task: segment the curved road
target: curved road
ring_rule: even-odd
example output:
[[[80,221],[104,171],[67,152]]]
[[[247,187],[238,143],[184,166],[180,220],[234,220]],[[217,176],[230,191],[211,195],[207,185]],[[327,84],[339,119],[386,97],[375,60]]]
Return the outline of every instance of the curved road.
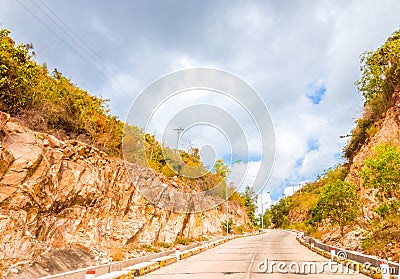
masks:
[[[220,278],[231,279],[288,278],[348,278],[346,279],[370,278],[360,274],[353,274],[352,270],[348,273],[340,271],[344,268],[336,263],[332,263],[329,267],[329,260],[311,251],[298,243],[295,239],[295,233],[285,231],[273,230],[269,230],[266,234],[236,239],[204,252],[155,271],[142,277],[150,279],[164,279],[168,278],[181,279],[198,279],[207,278],[216,279]],[[269,270],[265,270],[267,265]]]

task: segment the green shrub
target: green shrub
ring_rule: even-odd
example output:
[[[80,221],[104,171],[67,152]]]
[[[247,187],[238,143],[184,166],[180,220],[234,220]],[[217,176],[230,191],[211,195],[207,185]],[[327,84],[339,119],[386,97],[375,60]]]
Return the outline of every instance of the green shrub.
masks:
[[[231,233],[233,229],[234,224],[233,219],[229,219],[228,222],[228,233]],[[227,221],[225,220],[221,222],[223,233],[225,233],[226,235],[227,227]]]
[[[170,243],[161,242],[157,242],[153,244],[155,245],[153,246],[165,248],[167,249],[172,247],[172,244]]]
[[[176,244],[187,245],[188,245],[194,241],[188,238],[185,238],[177,237],[174,243]]]
[[[332,224],[339,226],[342,236],[344,233],[344,228],[352,224],[360,214],[360,200],[356,186],[351,183],[340,181],[342,180],[337,180],[336,182],[325,185],[322,190],[315,205],[312,209],[313,217],[313,221],[317,223],[326,220]]]
[[[10,32],[4,28],[0,32],[0,110],[20,119],[26,125],[31,128],[42,132],[63,134],[70,138],[78,138],[83,139],[112,155],[121,155],[121,141],[123,124],[116,117],[111,115],[105,101],[99,97],[92,96],[76,86],[68,79],[62,76],[60,72],[56,70],[50,75],[45,65],[39,65],[32,60],[32,56],[28,51],[32,49],[32,45],[15,45],[14,41],[9,37]]]

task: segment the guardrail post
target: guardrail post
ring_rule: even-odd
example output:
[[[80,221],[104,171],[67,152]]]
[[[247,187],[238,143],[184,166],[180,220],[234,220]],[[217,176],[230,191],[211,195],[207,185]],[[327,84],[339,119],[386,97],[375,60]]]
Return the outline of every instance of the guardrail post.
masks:
[[[388,261],[383,259],[381,259],[380,262],[380,268],[382,276],[382,279],[390,279],[390,269],[388,263]]]
[[[334,258],[336,253],[335,248],[332,248],[331,246],[330,251],[331,257],[331,261],[334,261]]]
[[[180,247],[176,248],[175,256],[176,256],[178,262],[180,259],[180,248],[178,248]]]
[[[87,270],[85,275],[85,279],[94,279],[95,277],[95,270]]]

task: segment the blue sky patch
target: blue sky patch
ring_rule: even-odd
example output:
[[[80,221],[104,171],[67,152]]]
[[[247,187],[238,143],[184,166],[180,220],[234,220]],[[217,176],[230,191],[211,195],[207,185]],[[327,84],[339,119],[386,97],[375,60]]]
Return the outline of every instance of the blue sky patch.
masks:
[[[317,138],[312,138],[308,139],[308,152],[315,150],[319,150],[319,148],[320,146]]]
[[[229,164],[237,162],[239,160],[244,163],[261,161],[262,157],[261,154],[258,154],[252,153],[250,154],[245,156],[236,154],[225,154],[223,157],[224,162],[229,165]]]
[[[310,93],[306,95],[308,99],[312,101],[312,103],[316,105],[320,103],[325,95],[327,91],[327,87],[325,83],[321,81],[317,81],[319,82],[313,83],[308,85],[308,90]]]
[[[304,160],[304,157],[301,158],[296,161],[296,166],[295,164],[296,168],[301,168],[302,165]]]

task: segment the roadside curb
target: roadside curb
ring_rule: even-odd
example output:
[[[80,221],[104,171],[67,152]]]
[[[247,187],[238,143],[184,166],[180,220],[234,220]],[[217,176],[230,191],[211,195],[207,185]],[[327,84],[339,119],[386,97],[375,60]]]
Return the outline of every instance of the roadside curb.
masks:
[[[174,255],[153,259],[152,261],[148,262],[139,263],[135,265],[130,267],[124,268],[119,273],[115,273],[115,275],[110,274],[106,274],[95,277],[95,279],[131,279],[142,276],[162,267],[166,266],[181,260],[186,259],[192,256],[213,248],[236,238],[242,237],[244,236],[232,236],[214,241],[208,244],[183,251],[184,252],[178,252]]]
[[[366,266],[365,263],[361,263],[356,261],[344,258],[339,257],[336,255],[333,256],[333,261],[341,264],[347,268],[352,269],[355,271],[375,279],[380,279],[384,278],[380,268],[371,266],[371,265]],[[332,254],[326,251],[321,249],[314,246],[309,243],[307,243],[301,235],[297,234],[296,239],[300,244],[306,247],[310,250],[328,259],[332,259]],[[391,274],[388,278],[393,279],[400,279],[400,277],[396,275]]]
[[[121,266],[118,261],[102,266],[97,266],[69,272],[61,274],[56,274],[38,278],[39,279],[79,279],[83,278],[81,274],[85,273],[89,270],[91,271],[96,270],[101,273],[95,277],[90,277],[96,279],[132,279],[149,273],[155,270],[192,256],[213,248],[234,239],[254,235],[256,234],[247,234],[245,235],[233,235],[205,243],[188,249],[183,251],[178,250],[174,253],[170,251],[166,253],[162,253],[161,256],[145,259],[141,263],[140,261],[130,265]]]

